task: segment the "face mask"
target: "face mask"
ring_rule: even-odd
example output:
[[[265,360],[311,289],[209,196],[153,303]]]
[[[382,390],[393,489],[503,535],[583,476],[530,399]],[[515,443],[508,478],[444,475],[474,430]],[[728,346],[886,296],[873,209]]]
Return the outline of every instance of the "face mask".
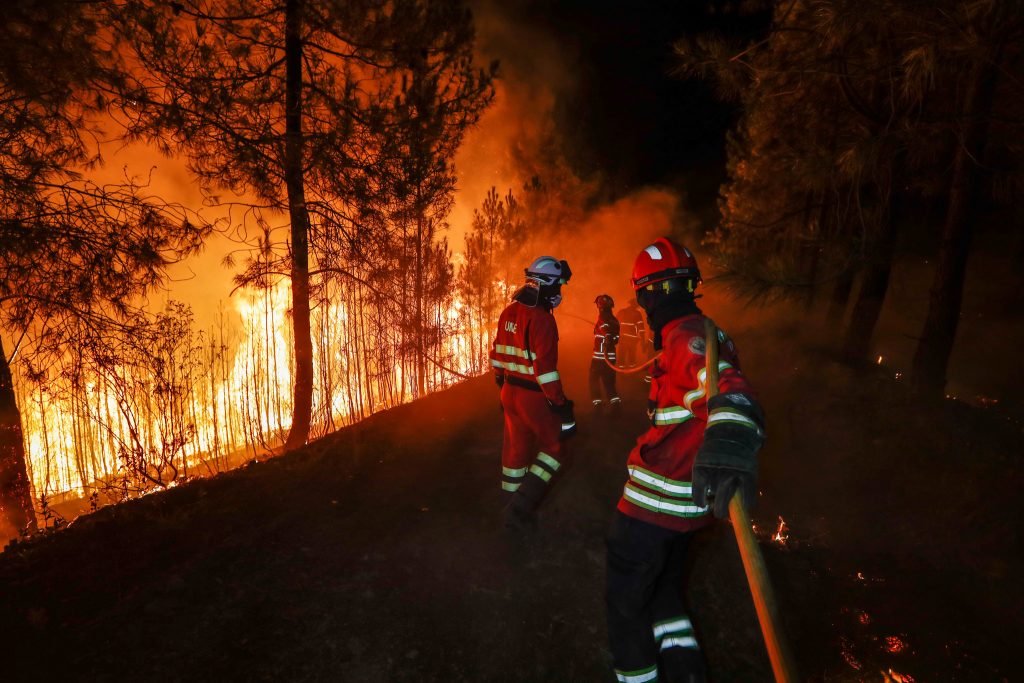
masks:
[[[549,298],[548,302],[549,301],[552,309],[556,308],[560,303],[562,299],[562,295],[559,293]]]

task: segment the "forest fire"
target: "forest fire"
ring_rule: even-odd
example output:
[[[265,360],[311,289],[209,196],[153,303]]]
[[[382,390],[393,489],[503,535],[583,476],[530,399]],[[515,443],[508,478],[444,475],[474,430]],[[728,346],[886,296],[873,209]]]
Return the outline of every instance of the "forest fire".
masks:
[[[1001,0],[777,0],[617,3],[468,0],[4,0],[0,14],[0,593],[3,681],[143,680],[546,681],[914,681],[1024,679],[1017,651],[1020,504],[1021,364],[1024,152],[1024,3]]]
[[[290,425],[293,359],[287,282],[266,290],[240,289],[232,312],[221,310],[218,328],[196,332],[187,308],[170,306],[143,344],[122,347],[118,363],[83,354],[45,372],[19,378],[20,399],[28,439],[29,465],[34,490],[47,505],[99,492],[105,501],[116,501],[192,477],[213,474],[280,450]],[[400,338],[367,334],[364,321],[348,313],[356,301],[344,299],[319,306],[313,317],[315,365],[313,434],[327,433],[377,411],[414,399],[418,393],[412,366],[400,357]],[[432,347],[426,390],[433,391],[483,369],[490,324],[456,296],[438,304],[438,343]],[[493,298],[500,301],[508,286],[495,281]]]

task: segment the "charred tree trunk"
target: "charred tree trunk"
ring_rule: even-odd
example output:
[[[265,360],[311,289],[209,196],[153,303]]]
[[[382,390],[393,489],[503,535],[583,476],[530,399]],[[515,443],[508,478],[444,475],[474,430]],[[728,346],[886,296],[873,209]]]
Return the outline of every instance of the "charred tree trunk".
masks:
[[[310,319],[309,247],[308,243],[309,217],[304,193],[302,111],[302,69],[301,0],[286,0],[285,60],[286,64],[286,122],[285,177],[291,226],[291,283],[293,328],[295,351],[295,374],[293,378],[293,408],[291,428],[284,447],[289,450],[302,446],[308,439],[311,422],[313,383],[313,358]]]
[[[961,142],[956,148],[949,201],[944,224],[942,240],[925,322],[913,361],[912,371],[914,388],[927,395],[941,398],[946,382],[946,374],[961,312],[965,276],[973,233],[974,203],[979,177],[977,160],[981,159],[986,145],[997,74],[997,60],[982,56],[973,67],[961,111],[967,123]]]
[[[853,268],[845,268],[839,275],[832,290],[832,294],[826,317],[827,322],[831,328],[838,329],[841,325],[849,300],[855,277],[855,272]]]
[[[423,307],[425,286],[424,279],[424,218],[419,187],[417,187],[417,215],[416,238],[415,242],[416,250],[414,294],[415,300],[415,318],[414,329],[416,337],[415,343],[416,355],[416,373],[417,399],[425,395],[425,376],[426,372],[425,361],[425,347],[423,317],[424,313]]]
[[[821,203],[819,209],[815,233],[809,243],[810,250],[809,261],[806,270],[807,289],[804,301],[805,310],[810,311],[814,305],[818,287],[819,267],[821,253],[827,232],[828,222],[831,216],[829,196],[826,190],[821,195]]]
[[[20,412],[17,405],[12,375],[3,346],[0,341],[0,527],[9,525],[13,532],[29,531],[34,532],[37,528],[31,496],[31,489],[27,470]]]
[[[885,199],[886,209],[880,220],[879,230],[872,252],[872,256],[862,274],[860,290],[852,312],[843,347],[843,355],[852,362],[859,363],[866,361],[869,353],[871,340],[880,315],[887,292],[890,279],[896,239],[896,221],[892,207],[895,196],[890,182]]]

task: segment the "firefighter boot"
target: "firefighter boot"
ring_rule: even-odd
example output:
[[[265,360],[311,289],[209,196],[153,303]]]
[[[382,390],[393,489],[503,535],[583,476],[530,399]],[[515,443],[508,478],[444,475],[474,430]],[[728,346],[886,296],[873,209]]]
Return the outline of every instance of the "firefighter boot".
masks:
[[[525,533],[533,533],[536,529],[536,511],[547,490],[548,482],[531,470],[525,477],[523,482],[505,509],[505,527],[510,530]]]
[[[664,680],[670,683],[706,683],[706,668],[702,653],[695,647],[682,648],[674,647],[663,650],[660,654],[659,659],[660,668],[664,675]]]
[[[614,395],[609,401],[610,405],[610,412],[613,417],[619,417],[621,413],[621,399],[618,395]]]

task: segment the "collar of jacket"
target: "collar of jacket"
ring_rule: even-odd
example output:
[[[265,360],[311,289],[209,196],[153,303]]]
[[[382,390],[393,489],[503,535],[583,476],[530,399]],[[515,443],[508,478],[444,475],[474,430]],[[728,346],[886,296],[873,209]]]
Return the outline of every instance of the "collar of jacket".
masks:
[[[654,348],[660,351],[663,347],[663,336],[669,326],[691,315],[700,315],[701,311],[692,299],[680,300],[661,307],[648,315],[648,321],[651,328],[654,332]]]
[[[535,286],[529,285],[525,285],[518,290],[513,296],[513,300],[523,305],[530,307],[535,307],[539,306],[546,311],[550,313],[552,309],[549,300],[541,298],[539,289]]]

